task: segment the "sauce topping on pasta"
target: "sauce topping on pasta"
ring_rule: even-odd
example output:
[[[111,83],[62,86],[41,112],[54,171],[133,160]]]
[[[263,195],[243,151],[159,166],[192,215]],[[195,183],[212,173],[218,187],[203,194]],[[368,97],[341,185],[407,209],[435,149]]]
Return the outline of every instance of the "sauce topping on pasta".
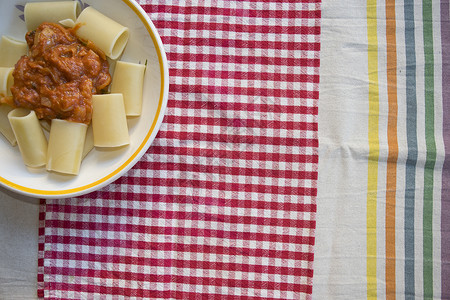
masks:
[[[75,35],[76,28],[72,29],[66,29],[58,24],[50,23],[42,23],[37,29],[26,34],[26,40],[30,50],[28,56],[23,56],[17,63],[13,72],[14,83],[11,88],[12,99],[3,98],[3,102],[7,102],[14,107],[22,107],[34,110],[39,119],[64,119],[70,121],[89,124],[92,116],[92,95],[100,93],[106,89],[112,80],[109,71],[109,65],[103,53],[88,43],[83,44]]]

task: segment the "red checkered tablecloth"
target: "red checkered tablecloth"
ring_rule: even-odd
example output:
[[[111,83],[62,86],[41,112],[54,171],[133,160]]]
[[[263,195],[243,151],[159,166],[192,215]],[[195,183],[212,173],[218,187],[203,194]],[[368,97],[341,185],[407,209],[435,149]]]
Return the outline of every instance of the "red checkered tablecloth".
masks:
[[[318,154],[318,134],[317,129],[321,9],[320,0],[224,1],[205,0],[187,1],[147,0],[140,3],[158,29],[168,57],[170,73],[170,92],[166,114],[158,136],[143,158],[124,176],[101,190],[78,198],[41,201],[38,295],[47,299],[145,298],[152,299],[309,299],[312,293]]]

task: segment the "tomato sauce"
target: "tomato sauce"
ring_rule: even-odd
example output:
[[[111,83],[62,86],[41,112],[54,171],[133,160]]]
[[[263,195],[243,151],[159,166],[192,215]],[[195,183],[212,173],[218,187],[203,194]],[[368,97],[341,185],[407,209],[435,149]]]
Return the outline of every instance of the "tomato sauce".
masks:
[[[56,118],[89,124],[92,116],[92,95],[105,92],[111,81],[109,70],[109,64],[103,53],[88,43],[81,42],[75,35],[76,29],[67,29],[58,24],[50,23],[42,23],[36,30],[28,32],[25,37],[29,48],[29,54],[18,61],[13,72],[14,83],[11,88],[12,98],[7,101],[5,97],[3,101],[15,107],[21,107],[34,110],[39,119],[50,120]]]

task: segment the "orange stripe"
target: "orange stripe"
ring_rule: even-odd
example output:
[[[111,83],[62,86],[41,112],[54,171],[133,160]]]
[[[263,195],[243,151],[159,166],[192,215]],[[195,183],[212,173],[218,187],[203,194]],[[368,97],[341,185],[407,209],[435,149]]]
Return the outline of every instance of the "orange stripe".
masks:
[[[387,133],[389,154],[387,162],[386,197],[386,218],[385,222],[386,232],[386,299],[395,299],[396,286],[395,279],[395,216],[396,194],[396,179],[398,151],[397,130],[397,66],[396,31],[395,6],[395,0],[386,0],[386,31],[387,53],[387,64],[388,104],[389,108],[388,119],[388,126]]]

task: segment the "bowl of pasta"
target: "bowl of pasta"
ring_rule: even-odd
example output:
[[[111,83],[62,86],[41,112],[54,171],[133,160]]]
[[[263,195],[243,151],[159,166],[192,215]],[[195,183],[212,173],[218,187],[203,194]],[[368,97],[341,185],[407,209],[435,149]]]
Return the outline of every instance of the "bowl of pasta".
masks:
[[[169,79],[168,74],[168,64],[162,42],[154,25],[140,5],[132,0],[100,0],[26,1],[16,0],[2,3],[0,23],[0,186],[26,196],[45,198],[62,198],[78,196],[100,189],[122,176],[139,161],[151,145],[161,125],[167,104]]]

